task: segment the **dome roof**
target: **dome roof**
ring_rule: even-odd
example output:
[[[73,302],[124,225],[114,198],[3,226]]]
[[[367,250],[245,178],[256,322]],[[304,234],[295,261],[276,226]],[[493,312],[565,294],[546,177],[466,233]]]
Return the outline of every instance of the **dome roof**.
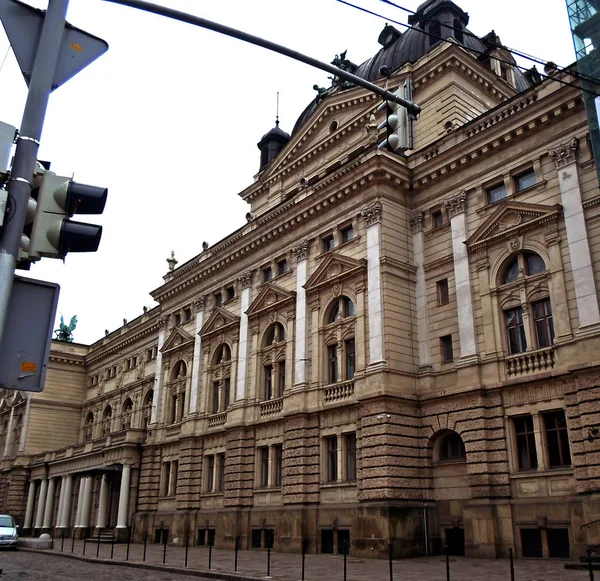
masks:
[[[269,131],[265,134],[264,134],[259,143],[259,147],[262,142],[268,139],[274,138],[277,139],[282,139],[286,140],[286,142],[290,139],[290,135],[281,129],[279,129],[278,120],[276,126]]]
[[[470,32],[466,27],[469,21],[469,15],[450,0],[428,0],[419,6],[416,12],[409,16],[408,22],[413,27],[402,33],[387,24],[379,38],[379,42],[384,46],[379,52],[356,68],[354,74],[369,81],[374,82],[382,78],[381,68],[386,67],[392,72],[409,63],[415,62],[441,43],[443,39],[452,38],[467,50],[473,50],[477,56],[485,56],[495,45],[484,42],[489,39],[499,40],[495,34],[488,35],[482,39]],[[323,96],[319,95],[301,114],[295,125],[292,133],[296,132],[316,109]],[[514,78],[517,91],[523,91],[532,85],[527,78],[518,68],[514,67]],[[439,36],[439,40],[434,37]]]

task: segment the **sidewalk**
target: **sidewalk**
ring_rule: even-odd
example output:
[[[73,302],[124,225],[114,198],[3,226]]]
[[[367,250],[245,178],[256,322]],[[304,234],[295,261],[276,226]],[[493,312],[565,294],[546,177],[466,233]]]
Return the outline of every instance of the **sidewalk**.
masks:
[[[210,572],[220,574],[218,578],[228,578],[226,574],[232,574],[232,579],[249,580],[267,578],[268,556],[266,550],[238,551],[237,576],[234,572],[235,551],[213,549],[211,554],[208,547],[189,547],[187,567],[185,567],[185,547],[170,546],[166,547],[165,566],[171,572],[208,572],[210,559]],[[491,560],[450,557],[450,575],[452,581],[510,581],[509,561],[504,559]],[[588,571],[568,571],[564,569],[565,560],[515,560],[515,581],[590,581]],[[393,581],[447,581],[445,557],[438,556],[425,558],[393,560]],[[344,581],[344,560],[342,555],[311,555],[306,555],[305,566],[305,579],[309,581]],[[390,576],[388,560],[360,559],[349,556],[347,560],[347,581],[390,581]],[[271,552],[270,577],[277,581],[301,581],[302,555]],[[113,555],[111,560],[111,544],[87,542],[85,549],[85,559],[94,562],[97,556],[103,562],[126,562],[127,545],[115,543]],[[130,544],[128,563],[139,566],[143,563],[154,567],[163,565],[164,545],[148,544],[144,561],[144,547],[140,544]],[[83,558],[84,542],[65,539],[62,549],[65,556]],[[52,551],[39,551],[59,555],[61,551],[61,540],[56,538]]]

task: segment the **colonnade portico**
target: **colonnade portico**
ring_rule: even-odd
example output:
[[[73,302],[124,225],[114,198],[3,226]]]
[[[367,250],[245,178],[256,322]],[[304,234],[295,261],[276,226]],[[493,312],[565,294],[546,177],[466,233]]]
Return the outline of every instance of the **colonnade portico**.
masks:
[[[120,529],[122,535],[128,528],[128,513],[130,501],[131,464],[118,464],[109,468],[95,469],[91,472],[71,473],[60,476],[44,475],[41,479],[33,477],[30,481],[23,530],[25,534],[36,534],[58,528],[66,537],[72,531],[75,536],[82,538],[108,528]],[[112,490],[118,491],[118,508],[115,518],[110,516]],[[119,473],[121,477],[111,479],[111,475]],[[94,482],[99,476],[99,482],[95,489]],[[58,503],[55,507],[55,499],[58,492]],[[92,521],[92,514],[95,510],[95,519]],[[77,492],[73,494],[76,486]]]

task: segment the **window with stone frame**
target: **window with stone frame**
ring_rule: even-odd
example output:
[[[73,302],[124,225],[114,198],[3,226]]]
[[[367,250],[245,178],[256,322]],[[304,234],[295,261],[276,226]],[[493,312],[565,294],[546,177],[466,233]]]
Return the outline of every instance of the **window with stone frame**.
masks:
[[[112,429],[112,407],[108,404],[104,409],[102,416],[102,436],[106,436],[111,433]]]
[[[9,418],[5,416],[2,420],[0,431],[0,457],[4,455],[4,448],[5,448],[9,433]],[[3,415],[8,415],[7,413]]]
[[[324,326],[322,332],[325,336],[325,360],[326,364],[325,373],[327,384],[331,384],[353,380],[356,370],[356,347],[355,338],[356,310],[354,302],[347,296],[341,295],[330,302],[325,312]]]
[[[259,487],[264,488],[268,487],[269,475],[269,446],[262,446],[258,448],[258,481],[257,483]]]
[[[212,414],[216,414],[226,411],[231,403],[231,367],[232,363],[231,348],[227,343],[220,343],[213,353],[212,362],[209,372],[210,385],[212,386],[209,396],[208,408]]]
[[[121,430],[126,430],[130,429],[132,424],[133,408],[133,402],[131,398],[127,397],[122,406],[121,421]]]
[[[459,434],[453,431],[449,431],[442,435],[437,447],[437,457],[439,461],[466,461],[466,452],[463,440]]]
[[[223,492],[225,487],[225,454],[226,453],[222,452],[215,455],[216,468],[215,481],[215,492]]]
[[[513,417],[512,420],[514,430],[516,449],[517,467],[519,471],[534,470],[538,468],[538,462],[535,438],[535,434],[532,415],[525,415]]]
[[[274,469],[273,472],[273,486],[278,487],[282,486],[283,468],[283,448],[282,444],[277,444],[273,446]]]
[[[94,423],[95,419],[92,411],[89,411],[86,417],[84,425],[83,434],[83,438],[84,442],[90,441],[93,439]]]
[[[204,490],[209,493],[214,491],[215,485],[215,473],[216,455],[207,455],[205,458],[205,479]]]
[[[184,414],[187,383],[188,377],[187,364],[181,359],[174,364],[170,377],[170,381],[167,387],[169,394],[169,398],[167,410],[167,423],[172,424],[178,423],[182,421]]]
[[[326,471],[326,482],[334,482],[338,480],[338,439],[336,435],[325,437]]]
[[[260,357],[262,361],[262,388],[260,397],[265,401],[282,397],[285,390],[287,333],[284,325],[280,322],[274,321],[266,328],[261,344]]]
[[[345,459],[344,463],[345,479],[347,481],[354,481],[357,477],[357,445],[356,432],[351,432],[343,434],[344,444],[344,453]]]
[[[496,290],[502,310],[502,322],[505,332],[506,350],[509,355],[519,354],[531,349],[535,350],[549,348],[554,344],[554,325],[551,301],[549,294],[549,273],[544,259],[536,252],[525,250],[512,255],[506,260],[499,272],[499,278]]]
[[[562,467],[566,467],[571,465],[571,457],[567,423],[564,410],[555,410],[557,411],[544,412],[542,415],[544,427],[546,444],[546,451],[549,468]]]

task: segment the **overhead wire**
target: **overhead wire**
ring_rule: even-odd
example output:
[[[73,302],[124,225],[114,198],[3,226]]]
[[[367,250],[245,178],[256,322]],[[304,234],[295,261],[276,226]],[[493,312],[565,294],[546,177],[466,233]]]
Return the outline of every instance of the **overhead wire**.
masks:
[[[516,56],[544,66],[551,64],[555,66],[558,71],[565,71],[570,74],[574,74],[570,70],[566,70],[566,67],[559,66],[554,63],[526,53],[522,51],[500,44],[492,44],[491,48],[503,49]],[[413,15],[417,13],[410,9],[395,3],[391,0],[380,0],[381,2]],[[600,84],[600,79],[598,79],[577,71],[575,76],[596,84]],[[465,29],[460,28],[463,35],[479,40],[481,39],[475,34]],[[432,22],[436,19],[424,16],[424,21]],[[452,28],[456,31],[455,27]]]
[[[411,30],[414,30],[420,33],[449,44],[454,44],[454,42],[437,35],[390,18],[376,12],[354,4],[346,0],[336,0],[337,2],[366,13]],[[483,51],[472,48],[464,47],[470,52],[482,55],[499,62],[524,71],[529,71],[526,67],[519,65],[514,62],[490,55]],[[538,71],[538,73],[541,77],[550,78],[561,84],[573,87],[577,89],[591,94],[595,96],[600,96],[600,94],[577,84],[558,78],[557,76],[544,74]],[[569,69],[564,72],[578,78],[582,77],[575,71]],[[600,84],[600,80],[595,80],[595,84]]]

